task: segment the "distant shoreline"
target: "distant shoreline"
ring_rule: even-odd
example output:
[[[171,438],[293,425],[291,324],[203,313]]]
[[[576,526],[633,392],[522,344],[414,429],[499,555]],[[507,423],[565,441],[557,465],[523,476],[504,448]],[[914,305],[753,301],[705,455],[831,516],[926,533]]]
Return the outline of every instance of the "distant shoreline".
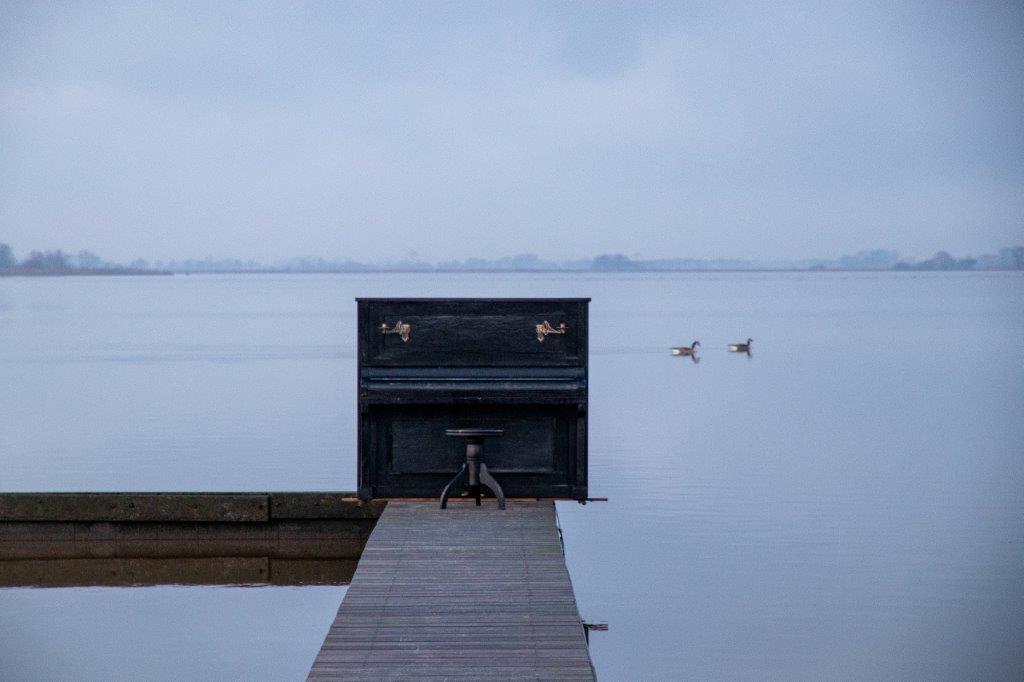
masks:
[[[76,256],[59,250],[31,251],[27,258],[18,260],[9,244],[0,243],[0,276],[71,276],[201,274],[352,274],[380,272],[402,274],[426,272],[440,274],[471,273],[503,273],[686,272],[802,272],[817,271],[880,272],[892,270],[921,271],[965,271],[1024,270],[1024,246],[1002,247],[997,253],[963,257],[956,257],[946,251],[939,251],[926,260],[903,259],[898,252],[882,249],[865,250],[831,259],[783,259],[769,260],[682,258],[645,259],[616,253],[566,260],[543,259],[531,252],[491,259],[473,258],[432,262],[418,259],[414,254],[405,259],[382,262],[362,262],[350,259],[326,259],[314,256],[303,256],[269,262],[231,258],[216,258],[148,261],[141,258],[125,263],[106,261],[90,251],[81,251]]]
[[[76,268],[64,270],[43,271],[21,268],[16,268],[9,270],[0,270],[0,277],[59,277],[82,276],[129,276],[174,275],[173,271],[159,270],[148,270],[127,268],[93,269],[84,269]]]
[[[33,278],[50,277],[140,276],[161,276],[228,275],[371,275],[394,274],[565,274],[669,274],[776,273],[833,274],[856,273],[905,273],[910,274],[933,273],[971,273],[978,274],[1002,272],[1022,272],[1014,268],[964,269],[908,269],[886,268],[834,269],[810,268],[744,268],[740,269],[674,269],[624,270],[520,269],[446,269],[440,270],[408,269],[352,270],[322,270],[268,269],[234,270],[202,270],[180,271],[130,269],[117,270],[109,269],[55,271],[51,272],[29,271],[0,271],[0,277],[29,277]]]

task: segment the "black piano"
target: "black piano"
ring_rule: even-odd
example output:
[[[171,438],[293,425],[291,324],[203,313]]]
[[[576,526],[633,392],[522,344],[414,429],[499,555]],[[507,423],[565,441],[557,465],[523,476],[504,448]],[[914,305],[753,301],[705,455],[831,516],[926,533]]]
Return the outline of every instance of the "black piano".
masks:
[[[467,439],[452,436],[487,435],[482,445],[485,468],[508,497],[583,499],[587,498],[588,299],[405,299],[358,298],[358,467],[359,493],[361,498],[438,497],[467,461]]]

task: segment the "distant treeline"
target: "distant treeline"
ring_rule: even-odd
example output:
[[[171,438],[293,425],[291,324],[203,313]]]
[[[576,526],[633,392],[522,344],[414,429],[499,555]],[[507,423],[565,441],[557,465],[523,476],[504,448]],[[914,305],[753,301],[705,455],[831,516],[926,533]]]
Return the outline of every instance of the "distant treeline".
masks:
[[[534,254],[523,254],[493,259],[473,258],[432,263],[414,258],[378,264],[317,257],[299,257],[268,264],[250,260],[208,258],[149,262],[141,258],[125,264],[107,261],[89,251],[70,254],[59,251],[32,251],[24,260],[18,260],[9,245],[0,242],[0,274],[13,275],[113,274],[142,274],[224,272],[369,272],[392,271],[452,272],[467,271],[567,271],[634,272],[774,270],[1024,270],[1024,246],[1004,247],[995,254],[957,258],[943,250],[924,260],[904,259],[897,252],[886,250],[868,250],[834,259],[816,259],[768,261],[725,259],[648,259],[632,258],[622,254],[604,254],[593,258],[561,261],[543,259]]]
[[[105,261],[89,251],[82,251],[76,255],[67,254],[60,250],[42,251],[33,251],[25,258],[21,260],[17,259],[12,248],[7,243],[0,243],[0,275],[50,275],[117,274],[170,274],[169,272],[152,268],[144,261],[139,261],[126,265]]]

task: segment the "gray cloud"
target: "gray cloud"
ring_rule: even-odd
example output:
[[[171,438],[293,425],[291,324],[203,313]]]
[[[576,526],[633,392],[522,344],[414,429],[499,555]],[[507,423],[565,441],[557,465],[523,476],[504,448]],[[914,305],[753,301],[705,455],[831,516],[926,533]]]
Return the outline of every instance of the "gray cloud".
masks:
[[[2,4],[0,11],[0,237],[20,248],[91,248],[113,258],[230,255],[263,259],[305,253],[373,259],[404,256],[410,249],[429,259],[534,251],[555,258],[615,251],[652,256],[823,257],[876,245],[922,256],[942,247],[958,252],[982,252],[1024,237],[1024,13],[1020,4],[914,4],[600,4],[226,4]]]

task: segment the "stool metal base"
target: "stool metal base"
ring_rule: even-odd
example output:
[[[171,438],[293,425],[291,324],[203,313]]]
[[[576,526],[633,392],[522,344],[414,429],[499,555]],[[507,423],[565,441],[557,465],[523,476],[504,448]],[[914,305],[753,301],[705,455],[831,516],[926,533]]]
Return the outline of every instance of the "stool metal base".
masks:
[[[497,481],[491,476],[485,464],[480,462],[478,475],[480,483],[469,486],[470,492],[475,498],[476,506],[481,506],[481,484],[489,488],[494,494],[497,501],[498,508],[504,510],[506,507],[504,493]],[[445,487],[440,497],[440,509],[446,509],[448,500],[460,479],[468,479],[468,468],[465,462],[457,474]]]
[[[488,487],[495,495],[499,509],[505,510],[505,499],[503,491],[500,486],[490,473],[482,459],[482,442],[484,437],[499,436],[504,432],[499,429],[448,429],[445,433],[450,436],[467,438],[466,453],[466,461],[461,467],[459,471],[443,489],[440,500],[440,509],[446,509],[448,500],[455,487],[462,479],[466,479],[470,494],[475,497],[476,506],[481,506],[481,492],[482,486]]]

